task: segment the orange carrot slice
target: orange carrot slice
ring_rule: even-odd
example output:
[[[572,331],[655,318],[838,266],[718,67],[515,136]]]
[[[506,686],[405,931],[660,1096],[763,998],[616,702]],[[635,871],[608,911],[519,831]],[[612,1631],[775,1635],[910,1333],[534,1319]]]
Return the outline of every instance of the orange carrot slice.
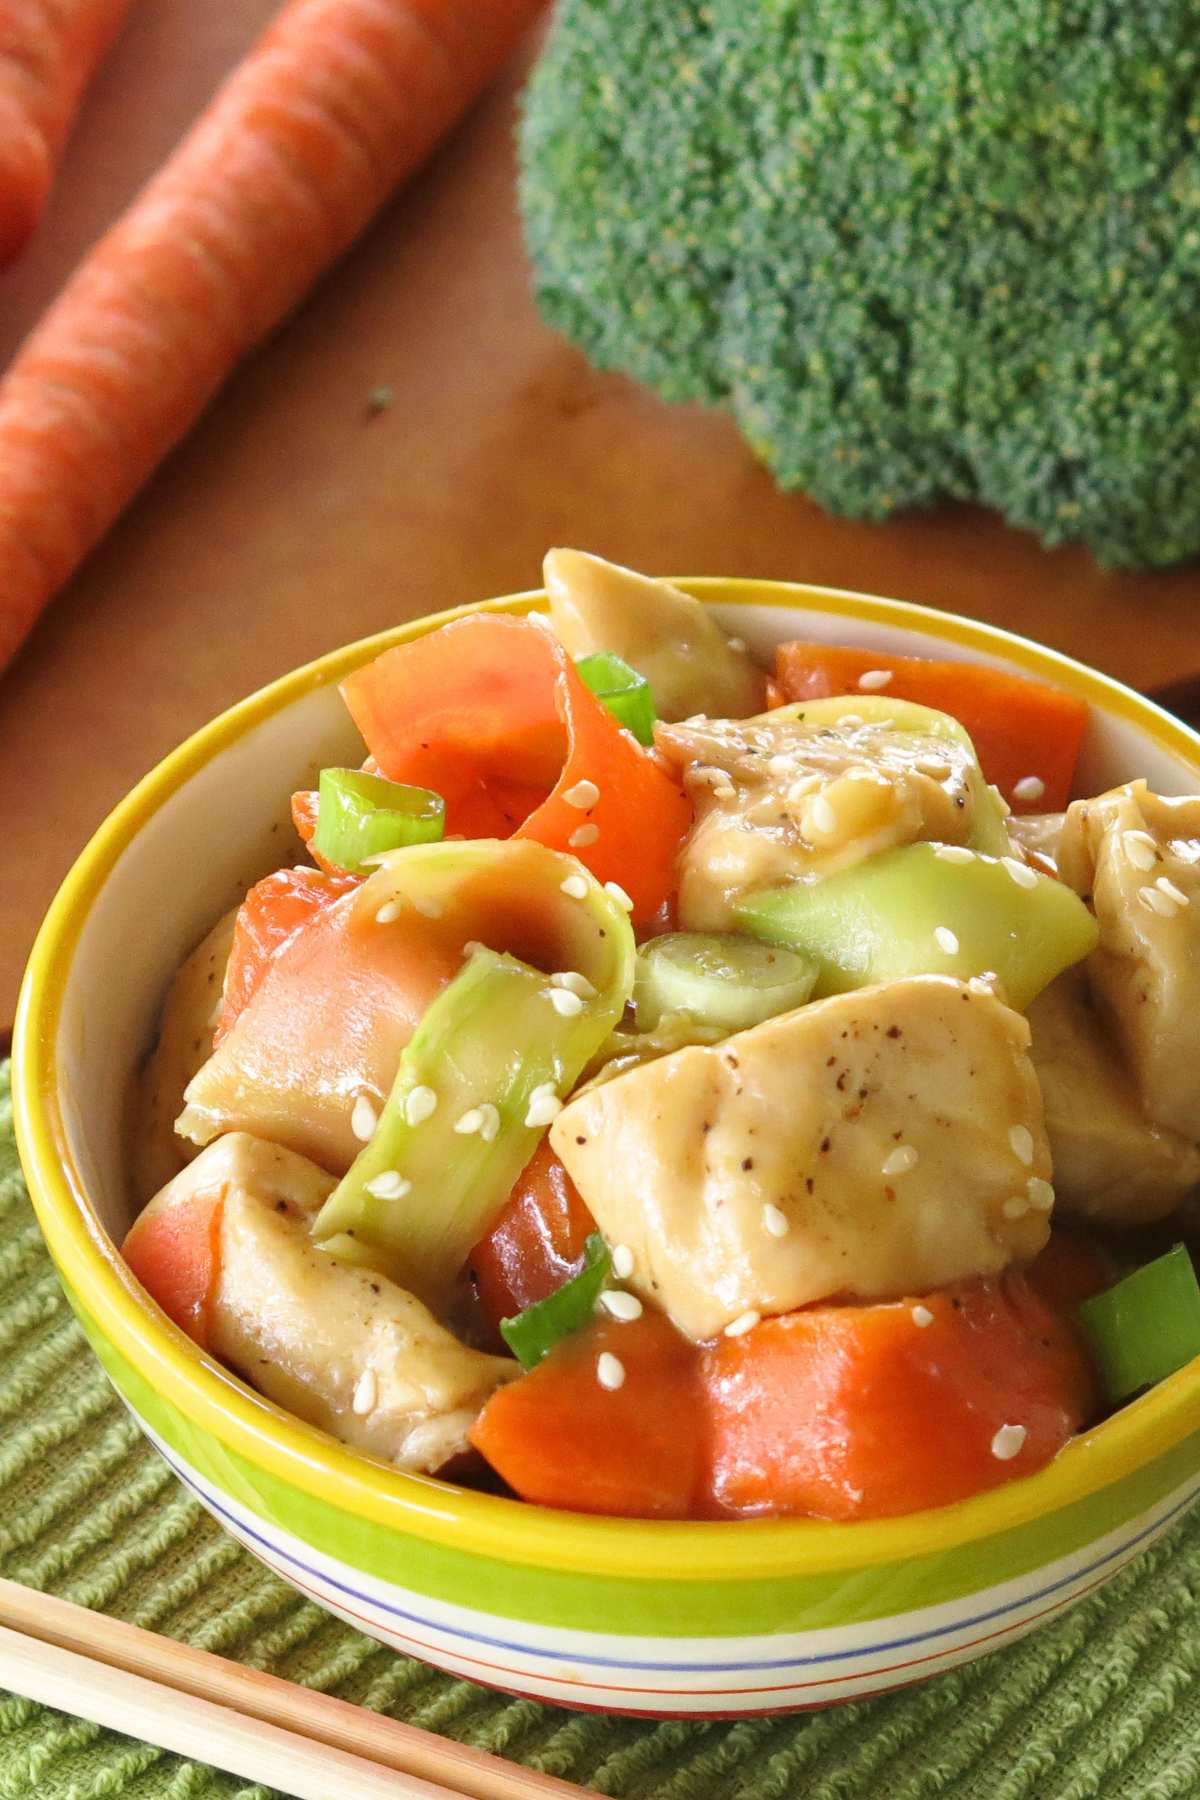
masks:
[[[776,681],[771,691],[774,704],[860,692],[861,678],[869,678],[866,690],[918,703],[949,713],[960,721],[971,735],[987,780],[998,787],[1016,812],[1053,812],[1065,808],[1071,796],[1074,771],[1089,711],[1085,704],[1060,689],[976,664],[928,659],[797,640],[780,646],[776,653]],[[869,683],[874,671],[891,677],[882,686]]]
[[[534,0],[291,0],[169,161],[85,260],[23,348],[0,388],[0,668],[10,658],[41,610],[212,398],[239,359],[278,325],[327,266],[348,247],[399,182],[421,162],[492,77],[539,9]]]
[[[89,81],[125,18],[130,0],[6,0],[0,18],[0,268],[19,255],[40,220],[64,144]]]
[[[473,1249],[469,1263],[482,1309],[492,1327],[552,1293],[580,1268],[588,1235],[595,1230],[595,1222],[559,1159],[544,1140],[522,1173],[502,1214],[485,1238]]]
[[[694,1515],[705,1475],[704,1419],[698,1376],[698,1352],[661,1314],[646,1313],[628,1324],[602,1318],[562,1343],[531,1373],[499,1390],[485,1406],[470,1435],[474,1446],[521,1497],[534,1503],[576,1511],[646,1518],[686,1518]],[[602,1385],[600,1375],[613,1372],[600,1361],[614,1357],[622,1379],[615,1389]]]
[[[356,878],[344,875],[331,876],[305,868],[281,869],[253,886],[238,912],[224,985],[222,1012],[214,1034],[214,1046],[220,1043],[259,988],[271,963],[280,955],[302,927],[358,883]]]
[[[172,1321],[204,1348],[208,1348],[211,1313],[220,1277],[220,1239],[224,1189],[210,1194],[197,1194],[185,1205],[147,1209],[135,1222],[122,1245],[122,1254],[136,1277]]]
[[[711,1413],[714,1499],[719,1509],[737,1515],[789,1512],[831,1519],[881,1518],[953,1502],[1044,1466],[1082,1425],[1095,1404],[1092,1370],[1072,1327],[1049,1307],[1022,1275],[961,1284],[914,1301],[868,1306],[817,1307],[766,1321],[739,1337],[719,1339],[705,1354],[705,1378]]]
[[[618,882],[632,899],[634,923],[649,923],[675,888],[679,844],[691,821],[691,807],[674,778],[618,724],[580,679],[569,656],[551,633],[530,622],[500,614],[480,614],[453,622],[421,639],[386,652],[342,683],[343,696],[382,774],[387,778],[433,789],[446,800],[448,832],[471,836],[526,837],[577,856],[600,880]]]

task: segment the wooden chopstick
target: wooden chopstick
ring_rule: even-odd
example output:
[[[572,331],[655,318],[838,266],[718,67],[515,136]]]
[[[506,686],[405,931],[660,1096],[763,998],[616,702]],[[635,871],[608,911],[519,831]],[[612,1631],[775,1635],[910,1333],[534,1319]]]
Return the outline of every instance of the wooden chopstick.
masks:
[[[500,1758],[52,1596],[0,1578],[0,1687],[309,1800],[453,1800],[598,1800],[578,1786],[504,1761]]]

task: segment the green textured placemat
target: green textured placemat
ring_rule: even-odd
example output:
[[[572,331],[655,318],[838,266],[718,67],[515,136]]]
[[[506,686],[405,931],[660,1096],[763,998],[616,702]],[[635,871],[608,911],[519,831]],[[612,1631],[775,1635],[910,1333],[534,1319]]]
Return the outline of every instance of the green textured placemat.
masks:
[[[1102,1592],[1022,1643],[903,1693],[814,1715],[731,1724],[646,1723],[584,1715],[501,1697],[386,1650],[302,1600],[234,1544],[185,1492],[128,1419],[74,1324],[33,1219],[15,1160],[6,1064],[0,1064],[0,1574],[628,1800],[920,1800],[948,1794],[966,1800],[1159,1800],[1200,1794],[1200,1511],[1190,1517]],[[267,1791],[12,1696],[0,1695],[0,1800],[272,1800]]]

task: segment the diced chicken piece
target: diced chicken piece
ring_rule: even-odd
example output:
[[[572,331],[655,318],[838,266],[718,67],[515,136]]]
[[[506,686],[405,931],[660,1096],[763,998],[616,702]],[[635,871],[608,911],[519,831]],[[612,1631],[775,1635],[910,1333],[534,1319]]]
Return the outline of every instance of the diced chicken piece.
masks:
[[[768,715],[751,721],[697,720],[656,729],[656,746],[680,770],[697,818],[681,852],[678,918],[682,929],[707,931],[731,928],[736,899],[755,888],[802,877],[829,874],[889,848],[923,840],[957,844],[967,840],[973,821],[970,748],[952,740],[856,722],[847,702],[849,724],[832,727]]]
[[[1165,798],[1153,794],[1141,779],[1070,807],[1060,840],[1058,858],[1061,877],[1092,904],[1100,929],[1100,943],[1086,964],[1091,990],[1129,1065],[1146,1118],[1193,1141],[1200,1140],[1200,796]]]
[[[196,1154],[196,1147],[179,1138],[174,1127],[188,1083],[211,1055],[214,1033],[221,1011],[224,982],[237,913],[235,907],[217,923],[177,971],[165,1000],[157,1043],[138,1083],[131,1161],[137,1198],[146,1199],[166,1183]]]
[[[695,1339],[708,1339],[745,1313],[779,1314],[834,1295],[872,1300],[920,1293],[1036,1255],[1048,1237],[1050,1162],[1026,1021],[998,1000],[946,977],[918,976],[830,998],[765,1022],[716,1046],[685,1048],[587,1091],[562,1109],[550,1131],[553,1145],[608,1240],[629,1245],[635,1258],[634,1285]]]
[[[1117,1224],[1145,1224],[1167,1215],[1200,1181],[1200,1147],[1176,1133],[1150,1123],[1144,1116],[1130,1076],[1090,1004],[1085,976],[1077,969],[1062,974],[1027,1009],[1032,1036],[1031,1056],[1041,1084],[1058,1204],[1076,1214]]]
[[[152,1201],[148,1211],[193,1206],[199,1197],[220,1195],[218,1274],[208,1310],[209,1348],[270,1399],[346,1443],[407,1469],[434,1471],[467,1448],[467,1434],[483,1404],[499,1384],[520,1372],[511,1360],[484,1354],[459,1342],[416,1298],[381,1275],[337,1261],[312,1245],[308,1224],[335,1184],[315,1163],[275,1145],[235,1132],[214,1143]]]
[[[698,713],[741,718],[762,709],[766,680],[744,650],[730,641],[705,606],[665,581],[650,578],[583,551],[553,548],[544,558],[544,575],[554,630],[566,649],[576,658],[603,651],[616,654],[648,680],[661,718],[676,720]]]
[[[1065,819],[1065,813],[1012,815],[1007,820],[1010,836],[1021,851],[1046,873],[1057,874],[1057,860],[1058,846]]]

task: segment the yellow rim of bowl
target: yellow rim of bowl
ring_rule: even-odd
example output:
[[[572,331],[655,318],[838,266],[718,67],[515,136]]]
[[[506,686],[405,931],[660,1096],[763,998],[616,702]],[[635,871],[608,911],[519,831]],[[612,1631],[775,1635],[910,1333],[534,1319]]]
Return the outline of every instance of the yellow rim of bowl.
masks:
[[[153,1387],[192,1422],[273,1476],[346,1513],[446,1546],[532,1566],[653,1579],[730,1580],[828,1574],[930,1555],[1043,1518],[1142,1468],[1200,1426],[1200,1377],[1185,1369],[1071,1444],[1044,1471],[950,1507],[883,1521],[839,1524],[808,1520],[755,1521],[742,1524],[645,1522],[556,1512],[403,1473],[351,1451],[256,1395],[200,1350],[147,1299],[97,1218],[71,1154],[58,1101],[57,1044],[61,1007],[75,948],[86,918],[113,866],[149,818],[194,774],[244,734],[311,690],[331,684],[385,648],[411,640],[457,617],[480,611],[527,611],[545,599],[536,590],[438,614],[341,648],[281,678],[214,719],[161,762],[105,820],[66,877],[38,934],[23,983],[14,1042],[13,1091],[19,1145],[44,1234],[66,1281],[98,1328]],[[709,602],[814,610],[897,627],[1007,660],[1137,727],[1200,775],[1200,735],[1113,679],[1001,629],[910,603],[804,584],[711,578],[681,579],[679,585]]]

